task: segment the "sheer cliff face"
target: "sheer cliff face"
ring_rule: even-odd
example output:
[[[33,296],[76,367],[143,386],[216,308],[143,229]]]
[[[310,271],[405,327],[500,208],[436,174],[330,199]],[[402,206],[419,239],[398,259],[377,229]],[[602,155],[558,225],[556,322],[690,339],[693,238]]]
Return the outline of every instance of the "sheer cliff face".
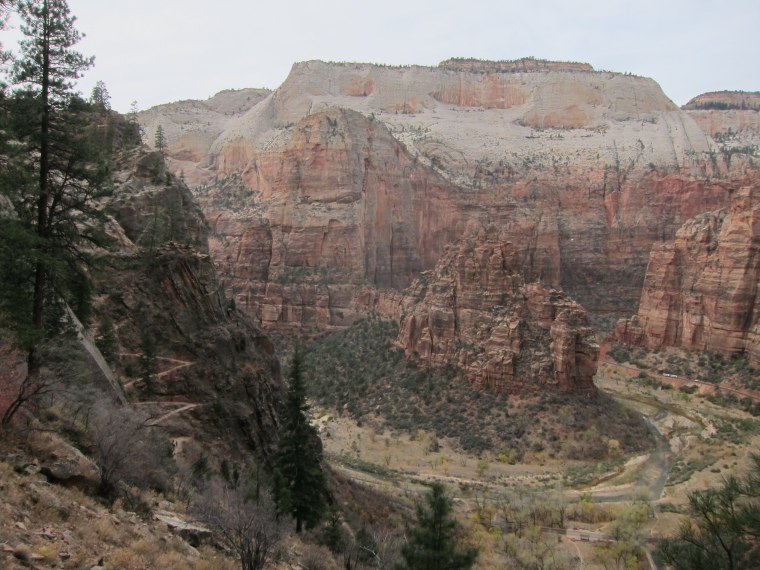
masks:
[[[543,287],[537,283],[526,285],[521,273],[520,254],[514,246],[493,230],[474,237],[464,239],[447,249],[434,271],[425,273],[415,282],[406,296],[400,297],[398,307],[401,332],[398,340],[407,353],[437,367],[449,363],[460,366],[474,385],[515,394],[545,390],[565,393],[594,390],[593,377],[595,373],[598,350],[593,330],[587,326],[585,310],[561,292]]]
[[[662,346],[683,346],[717,351],[727,355],[746,354],[753,365],[760,365],[760,302],[758,298],[758,281],[760,277],[760,183],[756,182],[740,189],[732,198],[730,208],[697,216],[682,226],[673,241],[656,245],[652,250],[637,318],[619,322],[615,335],[618,340],[655,347]]]
[[[210,215],[214,236],[210,249],[224,272],[225,283],[239,305],[254,310],[266,325],[344,324],[336,312],[349,308],[331,302],[329,297],[341,297],[358,285],[400,289],[408,286],[416,275],[435,264],[444,245],[466,230],[467,217],[459,215],[455,198],[459,189],[412,157],[390,134],[383,125],[352,111],[334,108],[306,118],[293,129],[287,147],[254,156],[245,166],[242,176],[247,185],[258,189],[257,210],[247,214],[215,213]],[[330,305],[325,316],[315,313],[318,296]]]
[[[169,134],[170,165],[199,188],[197,194],[214,227],[211,250],[229,294],[266,326],[345,326],[374,303],[357,286],[404,288],[422,271],[433,268],[446,243],[492,226],[508,235],[521,257],[523,279],[566,290],[596,316],[630,314],[637,307],[651,244],[670,238],[691,215],[727,206],[731,183],[705,181],[743,176],[752,162],[721,148],[690,114],[677,108],[651,79],[594,70],[582,65],[511,62],[445,62],[439,67],[392,67],[312,61],[295,64],[285,83],[249,110],[222,118],[205,155],[188,155],[178,129]]]

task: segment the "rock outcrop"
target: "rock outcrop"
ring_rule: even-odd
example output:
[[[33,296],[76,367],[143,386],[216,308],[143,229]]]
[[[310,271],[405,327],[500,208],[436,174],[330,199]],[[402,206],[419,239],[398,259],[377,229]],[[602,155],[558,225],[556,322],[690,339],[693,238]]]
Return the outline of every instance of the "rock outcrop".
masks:
[[[760,92],[726,91],[704,93],[691,99],[682,109],[687,110],[727,110],[731,109],[760,111]]]
[[[277,427],[284,387],[273,345],[249,317],[234,308],[227,299],[208,251],[206,223],[188,188],[180,182],[165,184],[165,179],[155,180],[152,166],[143,174],[140,164],[154,165],[153,157],[147,154],[133,173],[119,173],[123,182],[117,190],[110,211],[114,219],[109,230],[121,244],[117,252],[110,255],[96,277],[95,311],[100,320],[108,314],[117,331],[121,355],[115,369],[123,379],[131,401],[148,400],[159,409],[166,404],[171,422],[154,421],[175,438],[194,438],[209,451],[209,438],[215,438],[213,453],[241,453],[247,447],[267,464],[277,440]],[[137,372],[146,332],[154,339],[158,368],[150,386],[144,385]],[[169,413],[182,405],[181,415]]]
[[[595,390],[593,381],[598,353],[594,330],[587,326],[585,310],[562,292],[533,283],[526,285],[521,273],[519,250],[493,230],[464,239],[447,248],[435,269],[422,275],[400,301],[400,343],[408,355],[434,366],[453,364],[462,368],[473,385],[513,394],[546,391],[564,393]]]
[[[746,354],[754,366],[760,365],[760,303],[758,295],[758,282],[760,278],[760,183],[756,181],[733,194],[730,208],[696,216],[679,229],[674,241],[655,245],[651,253],[639,309],[637,317],[619,322],[614,335],[615,340],[651,347],[676,346],[717,351],[727,355]]]
[[[469,58],[452,58],[439,63],[439,67],[455,71],[463,71],[485,73],[509,73],[551,71],[595,71],[589,63],[553,61],[526,57],[515,60],[491,61]]]

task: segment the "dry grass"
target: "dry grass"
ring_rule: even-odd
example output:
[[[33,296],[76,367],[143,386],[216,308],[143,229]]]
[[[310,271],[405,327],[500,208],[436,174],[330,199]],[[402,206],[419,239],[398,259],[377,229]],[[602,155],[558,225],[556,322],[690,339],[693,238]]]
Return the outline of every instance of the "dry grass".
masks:
[[[325,451],[339,463],[341,457],[357,458],[368,463],[395,471],[404,476],[412,475],[425,479],[437,479],[450,482],[494,483],[508,479],[512,482],[529,483],[540,479],[559,480],[566,462],[542,457],[543,463],[520,464],[510,465],[493,452],[484,452],[480,455],[488,464],[488,468],[481,475],[478,470],[478,456],[462,451],[456,443],[448,440],[435,438],[423,430],[412,436],[388,430],[379,431],[370,421],[364,421],[360,427],[352,418],[338,417],[321,410],[318,422]],[[435,439],[440,447],[437,452],[430,452],[430,442]]]
[[[238,570],[238,561],[208,546],[195,550],[178,537],[167,534],[166,524],[151,520],[143,520],[128,511],[128,506],[117,500],[109,509],[101,502],[77,489],[50,484],[32,468],[28,473],[19,473],[13,468],[39,462],[57,452],[55,434],[32,434],[22,440],[0,436],[0,464],[0,542],[18,550],[18,555],[25,559],[34,555],[42,557],[33,564],[38,569],[55,567],[73,570],[95,566],[103,558],[106,568],[122,570],[152,568],[175,570],[195,568],[202,570]],[[0,569],[21,570],[29,567],[10,552],[0,552]],[[148,504],[157,504],[163,497],[145,492],[139,499]],[[177,512],[183,511],[182,505],[177,503]]]
[[[32,551],[36,554],[41,556],[47,561],[53,561],[59,558],[59,549],[52,544],[46,541],[42,541],[33,546]]]
[[[106,570],[139,570],[148,567],[148,561],[141,555],[129,548],[120,548],[111,552],[108,556],[105,562],[105,566]]]

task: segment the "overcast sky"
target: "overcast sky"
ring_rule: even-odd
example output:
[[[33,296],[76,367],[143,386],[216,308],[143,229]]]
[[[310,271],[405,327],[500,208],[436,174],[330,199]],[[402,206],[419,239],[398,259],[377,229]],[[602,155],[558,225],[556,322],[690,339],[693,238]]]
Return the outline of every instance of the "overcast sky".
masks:
[[[276,87],[283,82],[294,62],[313,59],[398,64],[436,65],[449,57],[475,57],[485,59],[514,59],[529,55],[537,58],[588,62],[596,68],[652,77],[679,106],[702,92],[721,90],[760,91],[760,0],[466,0],[459,2],[440,0],[266,0],[69,0],[70,10],[78,17],[77,28],[87,35],[79,47],[85,55],[96,55],[95,65],[80,82],[81,91],[88,95],[95,80],[105,80],[115,109],[126,112],[134,99],[141,109],[181,99],[204,99],[225,88]],[[13,47],[6,32],[6,47]]]

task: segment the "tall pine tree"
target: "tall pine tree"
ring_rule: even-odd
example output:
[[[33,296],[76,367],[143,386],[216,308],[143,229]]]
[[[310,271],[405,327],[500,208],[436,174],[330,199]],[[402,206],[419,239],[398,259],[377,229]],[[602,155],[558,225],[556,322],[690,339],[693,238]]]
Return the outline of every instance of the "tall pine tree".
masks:
[[[417,525],[406,529],[408,541],[400,550],[406,564],[397,566],[394,570],[466,570],[472,567],[478,557],[478,550],[472,547],[460,548],[457,540],[458,522],[451,516],[452,501],[446,494],[443,484],[437,482],[432,485],[430,490],[425,496],[426,508],[421,505],[416,506]]]
[[[8,159],[9,166],[0,176],[0,189],[13,203],[16,217],[1,220],[0,233],[21,238],[13,242],[19,264],[13,279],[21,285],[17,291],[20,306],[29,306],[29,314],[17,313],[11,325],[22,332],[29,351],[30,373],[36,369],[34,345],[45,333],[56,332],[66,301],[84,321],[89,305],[89,281],[86,267],[89,257],[81,245],[102,245],[108,242],[101,227],[105,217],[99,200],[108,192],[108,169],[100,150],[92,142],[91,107],[73,93],[73,81],[92,65],[92,60],[71,48],[83,37],[74,27],[75,18],[70,13],[65,0],[25,0],[18,3],[24,37],[20,43],[20,52],[11,69],[10,82],[15,88],[2,102],[2,152]]]
[[[311,528],[322,519],[326,508],[327,487],[320,463],[319,439],[317,429],[309,423],[309,410],[302,373],[302,359],[299,348],[296,347],[291,365],[288,388],[275,461],[274,492],[279,512],[294,517],[296,524],[296,532],[300,533],[304,527]]]
[[[166,146],[166,141],[163,129],[161,125],[158,125],[155,132],[154,141],[154,146],[155,150],[159,152],[162,158],[165,158]]]

